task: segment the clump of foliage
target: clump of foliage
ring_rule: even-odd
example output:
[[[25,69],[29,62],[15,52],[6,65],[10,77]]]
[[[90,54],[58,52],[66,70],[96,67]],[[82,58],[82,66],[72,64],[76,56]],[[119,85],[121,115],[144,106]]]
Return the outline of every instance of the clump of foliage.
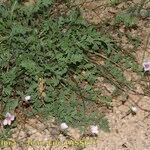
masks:
[[[118,14],[117,15],[114,21],[115,26],[117,24],[123,23],[126,27],[133,27],[137,25],[137,21],[138,21],[137,17],[133,15],[133,13],[126,12],[122,12]]]
[[[127,9],[118,13],[115,18],[114,23],[116,25],[122,23],[127,27],[136,27],[138,22],[138,20],[140,17],[144,18],[148,18],[150,13],[148,9],[146,10],[144,7],[145,3],[146,5],[146,0],[141,0],[141,2],[137,3],[132,6],[131,6]],[[113,3],[111,4],[115,4],[119,1],[115,0],[111,2]]]
[[[63,16],[59,16],[53,15],[53,7],[55,3],[51,0],[38,0],[35,5],[28,6],[23,6],[18,2],[11,1],[6,4],[1,4],[0,7],[0,85],[0,99],[1,113],[4,114],[7,112],[14,111],[21,106],[24,95],[31,95],[32,98],[30,104],[31,109],[25,111],[24,113],[29,116],[37,114],[42,114],[45,118],[51,115],[55,117],[61,122],[65,122],[74,126],[82,126],[94,123],[98,124],[104,129],[108,128],[107,121],[102,114],[99,113],[98,109],[90,110],[88,106],[96,104],[100,106],[105,105],[110,106],[111,102],[111,98],[102,94],[101,89],[95,89],[94,84],[99,76],[105,77],[110,82],[118,87],[123,87],[127,83],[121,70],[115,64],[121,62],[118,51],[110,38],[102,35],[96,31],[96,29],[84,21],[79,12],[78,9],[74,8],[69,11]],[[92,60],[96,53],[101,53],[107,57],[108,57],[105,66],[99,64]]]
[[[123,1],[121,0],[110,0],[111,5],[117,5],[121,2]]]

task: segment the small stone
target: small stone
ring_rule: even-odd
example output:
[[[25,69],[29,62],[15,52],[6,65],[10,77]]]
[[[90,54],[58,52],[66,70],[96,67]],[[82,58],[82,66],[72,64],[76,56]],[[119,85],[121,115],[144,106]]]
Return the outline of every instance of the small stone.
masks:
[[[133,106],[132,108],[131,106],[131,112],[134,116],[137,112],[137,108]]]
[[[65,123],[61,123],[61,124],[60,126],[61,130],[66,130],[68,127],[69,126]]]

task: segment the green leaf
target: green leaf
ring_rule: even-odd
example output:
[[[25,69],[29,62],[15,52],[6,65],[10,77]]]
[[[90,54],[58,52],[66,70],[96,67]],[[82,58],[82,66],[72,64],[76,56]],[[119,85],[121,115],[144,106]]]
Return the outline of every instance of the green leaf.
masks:
[[[17,99],[8,99],[6,104],[5,107],[4,111],[7,112],[14,111],[17,106],[18,106],[19,102]]]

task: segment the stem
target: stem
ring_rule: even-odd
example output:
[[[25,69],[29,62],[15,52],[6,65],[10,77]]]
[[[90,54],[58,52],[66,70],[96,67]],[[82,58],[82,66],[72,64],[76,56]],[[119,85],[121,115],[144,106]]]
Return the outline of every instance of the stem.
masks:
[[[13,5],[12,7],[10,17],[12,21],[12,19],[13,13],[15,9],[16,3],[17,5],[17,0],[16,0]]]
[[[148,34],[145,47],[144,50],[141,62],[142,64],[143,62],[147,48],[148,44],[149,44],[150,34],[149,32]]]

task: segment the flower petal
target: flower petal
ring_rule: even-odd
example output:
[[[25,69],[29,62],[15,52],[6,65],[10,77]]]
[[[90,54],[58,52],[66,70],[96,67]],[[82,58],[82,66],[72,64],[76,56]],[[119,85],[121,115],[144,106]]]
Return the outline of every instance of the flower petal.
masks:
[[[150,71],[150,62],[145,62],[143,63],[144,71]]]
[[[25,96],[25,101],[29,101],[31,98],[31,96]]]
[[[96,126],[92,125],[90,128],[92,134],[98,134],[99,133],[98,128],[98,126]]]
[[[11,120],[7,120],[7,124],[10,125],[11,125]]]
[[[8,124],[8,122],[6,118],[4,121],[3,119],[3,124],[4,126]]]
[[[15,118],[15,116],[13,115],[11,115],[10,119],[12,122]]]

